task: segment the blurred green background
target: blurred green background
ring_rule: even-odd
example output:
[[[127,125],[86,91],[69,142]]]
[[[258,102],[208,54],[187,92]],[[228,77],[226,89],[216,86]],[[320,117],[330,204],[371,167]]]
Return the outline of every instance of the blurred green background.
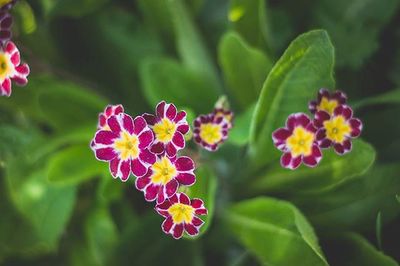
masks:
[[[397,265],[400,260],[400,138],[400,49],[400,1],[395,0],[132,0],[22,0],[11,10],[15,20],[14,39],[31,70],[27,88],[13,87],[12,97],[0,99],[0,265],[261,265]],[[196,115],[210,112],[220,95],[227,95],[236,116],[235,126],[226,144],[215,154],[200,151],[191,142],[186,152],[196,157],[198,182],[187,193],[204,198],[210,212],[201,235],[196,239],[174,240],[160,230],[162,219],[134,188],[133,176],[126,184],[112,178],[105,163],[97,162],[88,145],[96,130],[97,117],[107,104],[123,104],[127,112],[133,116],[153,111],[156,103],[163,99],[188,111],[190,123]],[[341,158],[328,151],[317,169],[301,168],[294,172],[280,169],[278,153],[271,143],[271,130],[284,125],[285,119],[290,112],[307,111],[307,102],[315,97],[322,86],[345,91],[356,114],[364,123],[363,140],[354,141],[354,152]]]

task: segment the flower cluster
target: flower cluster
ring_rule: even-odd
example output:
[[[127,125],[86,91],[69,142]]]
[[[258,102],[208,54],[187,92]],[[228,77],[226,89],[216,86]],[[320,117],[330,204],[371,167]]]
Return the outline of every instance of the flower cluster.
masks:
[[[26,64],[21,64],[19,51],[15,44],[11,40],[12,35],[11,32],[12,21],[12,17],[9,12],[10,10],[16,2],[16,0],[5,0],[0,2],[0,96],[5,96],[9,97],[11,95],[12,89],[11,81],[14,81],[17,85],[22,86],[26,85],[28,81],[27,78],[30,72],[29,66]]]
[[[274,143],[277,148],[283,152],[281,159],[281,165],[286,168],[292,169],[296,169],[302,162],[309,167],[316,167],[322,158],[322,154],[321,149],[333,147],[337,154],[342,155],[351,151],[352,147],[351,139],[360,136],[362,129],[362,122],[358,119],[353,117],[353,110],[346,104],[347,98],[343,92],[339,91],[332,93],[325,89],[320,89],[317,100],[309,102],[309,110],[314,116],[313,120],[303,113],[298,113],[290,115],[286,122],[286,127],[280,128],[273,132],[272,137]]]
[[[223,142],[227,139],[229,130],[232,128],[234,115],[232,111],[226,108],[222,107],[216,107],[213,112],[205,115],[201,115],[196,118],[194,122],[194,141],[204,148],[209,151],[216,151]]]
[[[155,114],[144,114],[140,116],[132,117],[126,113],[121,105],[107,106],[104,112],[99,115],[98,129],[90,145],[98,160],[108,162],[112,176],[126,182],[132,173],[136,178],[135,185],[138,190],[143,192],[145,200],[151,202],[156,201],[156,211],[166,218],[162,225],[162,229],[165,233],[170,234],[176,239],[180,239],[185,231],[191,236],[197,235],[203,222],[197,215],[206,215],[207,211],[202,200],[195,198],[191,200],[183,193],[178,192],[179,186],[191,186],[196,182],[195,169],[195,163],[190,157],[177,155],[179,151],[185,148],[185,136],[190,130],[185,111],[178,111],[174,104],[170,104],[163,101],[156,106]]]

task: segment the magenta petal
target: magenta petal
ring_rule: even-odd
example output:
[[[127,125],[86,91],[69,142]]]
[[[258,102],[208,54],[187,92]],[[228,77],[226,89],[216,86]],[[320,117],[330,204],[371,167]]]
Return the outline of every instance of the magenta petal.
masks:
[[[191,206],[196,209],[203,207],[203,203],[204,204],[202,200],[197,198],[193,199],[191,201]]]
[[[321,139],[323,140],[319,141],[319,144],[320,148],[328,148],[332,146],[332,141],[328,139]]]
[[[316,145],[315,144],[312,148],[312,154],[303,158],[303,161],[307,166],[314,167],[319,163],[322,157],[322,154],[318,146]]]
[[[345,149],[342,144],[336,143],[335,143],[333,147],[337,154],[342,155],[345,153]]]
[[[283,167],[288,168],[291,162],[292,158],[292,157],[290,153],[284,153],[281,157],[281,164]]]
[[[292,134],[288,129],[284,128],[280,128],[276,130],[275,130],[272,135],[274,143],[281,143],[285,141]]]
[[[138,159],[134,159],[133,161],[132,159],[131,168],[133,173],[136,177],[140,177],[144,176],[147,172],[147,167]]]
[[[204,224],[204,223],[200,218],[196,217],[194,217],[192,221],[192,224],[197,227],[198,227]]]
[[[120,165],[120,171],[121,175],[120,177],[123,182],[127,181],[129,177],[131,169],[130,164],[131,164],[130,160],[125,160],[127,161],[122,161]]]
[[[173,144],[173,142],[172,144],[171,142],[167,144],[166,147],[166,152],[168,156],[168,157],[172,157],[176,156],[177,152],[177,150]]]
[[[204,208],[199,208],[195,210],[195,214],[200,215],[207,215],[208,212],[206,208],[202,207]]]
[[[295,127],[300,126],[306,127],[310,122],[310,120],[308,116],[306,114],[302,113],[296,113],[289,116],[286,122],[286,127],[290,130],[288,131],[293,131]]]
[[[168,119],[173,121],[175,118],[177,114],[177,110],[174,104],[169,104],[166,111],[166,116]]]
[[[178,198],[178,193],[176,193],[171,197],[169,198],[169,202],[170,200],[171,205],[175,203],[178,203],[179,199]]]
[[[339,105],[339,106],[335,108],[334,112],[335,116],[341,115],[345,117],[346,119],[346,120],[351,118],[352,116],[353,111],[352,110],[349,106],[345,105]]]
[[[145,163],[153,165],[156,161],[156,155],[148,150],[146,149],[147,150],[142,150],[139,155],[140,160]]]
[[[165,188],[164,186],[160,186],[158,191],[157,194],[157,200],[156,204],[160,204],[164,202],[166,198],[165,191],[164,192]]]
[[[158,118],[164,118],[165,114],[165,108],[166,102],[164,101],[160,102],[156,107],[156,113]]]
[[[97,132],[95,136],[95,142],[98,144],[110,145],[114,143],[115,138],[119,137],[111,131],[107,131],[101,130]]]
[[[190,224],[185,224],[185,230],[190,236],[194,236],[198,234],[199,232],[198,230],[194,225]]]
[[[176,178],[180,184],[188,186],[193,185],[196,180],[196,179],[194,174],[186,173],[179,173],[177,177]]]
[[[361,133],[362,127],[362,123],[359,119],[355,118],[353,118],[349,120],[350,125],[352,129],[351,136],[351,137],[356,138],[354,137],[359,137]]]
[[[19,51],[17,51],[13,53],[10,59],[11,61],[14,66],[18,66],[20,63],[20,55]]]
[[[173,236],[175,239],[179,239],[181,238],[183,234],[183,230],[184,228],[183,224],[176,224],[173,228]]]
[[[175,162],[176,169],[179,171],[190,171],[194,169],[195,167],[194,161],[189,157],[185,156],[181,156],[183,157],[179,157]]]
[[[314,125],[318,128],[324,127],[323,126],[324,121],[329,120],[331,116],[325,111],[321,110],[321,111],[316,112],[314,120]]]
[[[145,200],[148,201],[154,201],[156,198],[159,190],[159,186],[151,184],[146,187],[144,195],[145,195]]]
[[[147,124],[146,120],[141,116],[137,116],[134,120],[133,122],[134,124],[134,134],[138,135],[146,128]]]
[[[171,197],[177,192],[179,184],[178,183],[174,178],[173,180],[172,180],[166,184],[166,188],[165,186],[167,197],[169,198]]]
[[[183,204],[190,205],[190,200],[188,196],[184,193],[180,193],[178,196],[179,198],[179,202]]]
[[[135,186],[137,189],[142,191],[150,182],[152,180],[146,175],[147,176],[137,178],[135,182]]]
[[[162,229],[164,233],[169,234],[173,225],[173,220],[171,216],[170,216],[166,218],[162,224]]]
[[[11,80],[9,78],[5,78],[5,79],[1,85],[1,95],[5,95],[9,97],[11,94]]]
[[[350,152],[352,149],[352,144],[350,140],[348,139],[343,142],[344,154]]]
[[[145,130],[147,131],[143,131],[139,136],[139,147],[140,149],[144,149],[148,147],[152,143],[154,139],[154,135],[152,131],[150,130]]]
[[[178,131],[176,131],[173,137],[172,142],[179,148],[184,148],[185,146],[185,140],[183,134]]]
[[[95,151],[97,159],[103,161],[109,161],[113,159],[118,155],[115,153],[113,148],[100,148]]]
[[[317,102],[315,101],[310,101],[308,107],[310,112],[313,114],[317,111]]]
[[[119,167],[120,161],[121,160],[118,157],[114,158],[114,159],[110,161],[109,168],[111,173],[113,177],[118,177],[118,172],[120,165]]]
[[[134,130],[133,121],[132,117],[126,114],[123,114],[122,116],[123,128],[128,132],[131,134],[133,134]]]
[[[177,131],[178,131],[183,134],[186,134],[190,129],[189,125],[187,124],[182,124],[184,125],[180,125],[177,127]]]
[[[159,154],[163,153],[165,150],[165,145],[163,143],[159,142],[158,143],[154,143],[151,147],[150,150],[152,153]]]
[[[178,112],[174,120],[175,123],[177,123],[181,121],[186,118],[186,113],[185,111],[181,111],[179,112]]]
[[[116,134],[119,135],[119,134],[121,130],[121,128],[119,122],[117,118],[120,115],[116,116],[114,116],[116,115],[112,116],[107,119],[107,123],[112,132]]]
[[[150,114],[146,113],[145,113],[142,115],[143,117],[146,121],[148,125],[153,125],[155,124],[157,119],[155,115]]]

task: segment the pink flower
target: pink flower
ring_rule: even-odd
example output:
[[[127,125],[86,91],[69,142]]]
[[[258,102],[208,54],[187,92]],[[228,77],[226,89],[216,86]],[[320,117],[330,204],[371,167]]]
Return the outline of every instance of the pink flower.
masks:
[[[119,104],[120,105],[109,105],[105,108],[104,112],[99,114],[98,127],[99,130],[110,130],[110,129],[107,123],[107,119],[112,116],[115,115],[117,115],[124,112],[124,110],[123,106]]]
[[[342,155],[351,151],[352,147],[351,139],[359,137],[361,133],[362,129],[362,123],[358,118],[353,118],[353,111],[349,106],[345,105],[340,105],[334,109],[334,111],[332,115],[324,111],[318,111],[315,116],[314,124],[318,129],[319,127],[316,138],[320,147],[323,148],[328,148],[333,146],[337,154]]]
[[[316,142],[316,132],[317,130],[308,116],[303,113],[297,113],[289,116],[286,123],[286,127],[277,129],[272,135],[273,141],[276,147],[283,152],[281,159],[281,165],[286,168],[292,169],[296,169],[302,162],[309,167],[315,167],[320,161],[322,157],[322,154],[319,147]]]
[[[147,149],[154,140],[153,133],[142,116],[138,116],[134,119],[126,113],[120,113],[120,114],[112,116],[107,119],[107,124],[110,130],[105,130],[101,129],[97,131],[91,145],[97,159],[103,161],[108,161],[111,173],[115,178],[118,177],[124,182],[128,179],[131,172],[137,177],[141,177],[146,174],[148,169],[156,160],[156,156]]]
[[[199,234],[199,229],[205,223],[196,215],[207,215],[207,211],[202,200],[195,198],[190,200],[188,196],[183,193],[176,193],[175,195],[155,207],[156,211],[162,216],[166,218],[162,224],[162,231],[173,236],[173,238],[177,239],[181,238],[185,230],[189,236],[195,236]]]
[[[136,188],[144,193],[146,201],[153,201],[157,199],[158,204],[162,203],[164,200],[173,196],[177,192],[179,185],[191,186],[196,180],[194,172],[195,166],[193,161],[191,158],[184,156],[178,158],[174,157],[172,158],[164,155],[158,157],[156,161],[152,165],[145,176],[136,179]]]
[[[212,151],[216,151],[221,144],[227,139],[228,135],[229,125],[227,120],[222,116],[215,117],[217,116],[213,113],[206,115],[201,115],[195,119],[194,124],[194,139],[196,143],[197,143],[207,150]]]
[[[322,110],[327,112],[330,114],[332,114],[335,108],[340,105],[345,104],[347,100],[347,97],[345,93],[339,90],[334,92],[335,93],[331,93],[326,89],[320,89],[318,93],[318,95],[317,100],[311,101],[309,104],[309,109],[312,114],[314,114],[318,111]]]
[[[11,82],[12,80],[18,85],[22,86],[26,85],[28,81],[27,78],[30,72],[29,66],[26,64],[20,64],[20,54],[17,48],[13,42],[9,41],[4,46],[0,47],[0,96],[5,96],[10,97],[12,89]]]
[[[184,135],[187,134],[190,128],[186,120],[186,112],[182,111],[178,111],[174,104],[167,104],[164,100],[157,105],[156,110],[156,115],[148,114],[143,115],[150,127],[153,131],[155,136],[155,140],[150,149],[153,153],[157,154],[161,154],[165,152],[170,157],[176,156],[177,152],[185,147],[185,140]]]

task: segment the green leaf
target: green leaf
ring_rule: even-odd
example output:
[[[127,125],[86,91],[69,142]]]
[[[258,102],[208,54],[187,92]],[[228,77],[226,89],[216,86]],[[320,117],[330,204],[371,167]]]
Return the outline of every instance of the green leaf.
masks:
[[[262,49],[266,48],[269,35],[268,23],[266,13],[266,5],[264,0],[231,0],[230,5],[228,18],[233,25],[233,28],[249,43],[253,46],[258,47]]]
[[[209,112],[213,107],[218,98],[218,95],[208,80],[202,76],[182,66],[177,62],[173,60],[165,58],[151,58],[144,61],[140,68],[140,72],[142,84],[143,92],[150,105],[154,106],[162,100],[175,103],[178,106],[189,106],[194,110],[198,112]]]
[[[253,170],[270,162],[277,158],[280,154],[273,145],[271,134],[275,129],[283,126],[289,114],[307,110],[308,102],[316,97],[316,94],[319,88],[324,87],[330,88],[334,87],[333,73],[334,55],[334,50],[327,33],[321,30],[315,30],[302,35],[292,42],[289,47],[270,72],[264,84],[258,101],[256,107],[251,127],[251,139],[249,153]]]
[[[237,237],[243,245],[265,265],[296,265],[301,261],[302,265],[328,265],[320,248],[313,229],[306,219],[296,207],[287,202],[265,197],[261,197],[244,201],[236,204],[229,208],[226,214],[226,220],[232,229],[232,233]]]
[[[252,182],[249,187],[249,191],[254,194],[259,193],[283,193],[292,195],[295,194],[303,194],[319,192],[328,190],[350,179],[364,174],[371,166],[375,160],[376,153],[373,147],[369,144],[361,140],[353,140],[353,147],[352,152],[342,156],[337,155],[332,149],[324,150],[323,158],[320,164],[315,168],[311,168],[303,166],[295,171],[281,167],[277,160],[276,167],[264,173],[263,175]]]
[[[374,248],[366,239],[359,235],[354,233],[348,233],[339,235],[334,238],[329,240],[329,245],[327,249],[328,259],[333,265],[350,266],[358,265],[369,266],[397,266],[399,265],[395,260],[379,251]]]
[[[205,233],[211,224],[214,214],[215,203],[218,181],[217,183],[217,178],[214,172],[209,168],[205,166],[200,166],[196,171],[196,183],[190,187],[187,194],[191,198],[199,198],[203,200],[204,204],[208,211],[208,216],[199,217],[206,223],[201,227],[199,236]]]
[[[334,232],[338,230],[357,230],[355,231],[367,230],[374,232],[376,221],[376,216],[378,212],[382,212],[382,225],[394,219],[400,212],[400,206],[397,201],[395,195],[400,193],[400,181],[398,174],[400,170],[400,165],[394,163],[374,167],[368,172],[362,176],[355,178],[328,191],[323,191],[309,195],[305,195],[292,197],[289,199],[302,209],[313,224],[324,232]]]
[[[400,104],[400,89],[395,89],[380,95],[378,95],[364,99],[361,100],[357,102],[352,105],[353,109],[360,109],[370,107],[375,105],[392,104]]]
[[[272,66],[271,60],[261,51],[251,47],[237,34],[232,32],[227,32],[222,38],[219,45],[219,61],[222,68],[228,91],[234,97],[235,101],[239,103],[242,108],[245,108],[254,103],[257,99],[264,81]]]
[[[337,50],[337,64],[341,66],[349,66],[353,68],[358,68],[379,48],[379,40],[381,32],[394,16],[399,6],[399,1],[395,0],[383,0],[353,1],[341,0],[337,1],[323,0],[317,2],[314,9],[315,23],[319,26],[327,30],[331,36],[334,44]]]
[[[58,0],[53,2],[51,6],[49,4],[47,12],[52,16],[65,16],[77,18],[81,17],[90,13],[94,11],[102,6],[108,2],[108,0]]]
[[[111,176],[109,171],[105,172],[104,171],[97,189],[97,197],[100,202],[107,204],[115,201],[121,199],[122,195],[123,197],[124,187],[125,187],[123,183],[111,177]]]
[[[255,105],[253,104],[243,113],[242,113],[235,117],[234,124],[233,128],[230,130],[228,140],[229,143],[232,143],[238,146],[243,146],[247,144],[249,140],[250,136],[250,125],[251,121],[254,111]]]
[[[376,220],[376,237],[379,250],[382,250],[382,216],[380,211],[379,210]]]
[[[48,162],[48,180],[53,183],[58,184],[78,184],[92,178],[97,176],[106,171],[108,172],[108,167],[102,162],[97,161],[93,153],[88,145],[74,145],[54,154]]]

